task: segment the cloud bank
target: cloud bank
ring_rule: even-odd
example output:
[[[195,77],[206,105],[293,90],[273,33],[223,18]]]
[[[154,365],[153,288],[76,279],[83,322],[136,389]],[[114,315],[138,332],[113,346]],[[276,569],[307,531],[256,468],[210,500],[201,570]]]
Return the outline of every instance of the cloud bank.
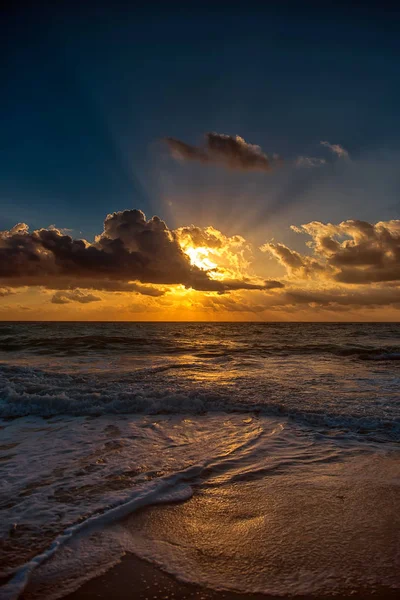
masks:
[[[7,303],[2,309],[21,311],[29,302],[31,285],[53,290],[53,296],[39,289],[33,306],[39,307],[44,295],[50,311],[66,305],[69,311],[80,305],[79,314],[102,315],[110,319],[114,309],[117,319],[123,310],[128,317],[132,312],[181,318],[184,310],[186,316],[225,312],[235,318],[275,319],[286,318],[305,318],[311,321],[317,313],[323,318],[355,318],[371,315],[385,317],[390,308],[392,317],[400,308],[400,220],[381,221],[376,223],[352,219],[337,223],[309,222],[291,229],[307,238],[303,251],[277,241],[269,241],[258,249],[240,235],[228,236],[213,227],[184,226],[172,231],[158,216],[147,219],[140,210],[128,210],[107,215],[102,232],[91,242],[75,239],[55,228],[42,229],[30,232],[28,226],[22,223],[0,234],[0,295]],[[281,280],[267,277],[272,268],[284,272]],[[28,294],[23,304],[16,303],[23,294]],[[281,267],[264,260],[266,255]],[[136,293],[134,304],[127,293]]]
[[[11,229],[0,233],[0,283],[1,287],[44,286],[50,289],[61,289],[88,288],[109,291],[130,291],[156,297],[163,295],[164,291],[140,284],[172,285],[176,284],[202,291],[223,292],[240,289],[268,289],[273,283],[257,283],[228,277],[221,281],[211,276],[211,269],[200,268],[191,262],[188,254],[184,252],[179,242],[177,233],[172,231],[157,215],[148,220],[141,210],[126,210],[108,215],[105,220],[103,232],[91,243],[81,239],[75,239],[55,228],[37,230],[30,233],[27,225],[21,222]],[[72,298],[64,295],[62,299],[71,301]],[[55,296],[58,303],[61,297]]]

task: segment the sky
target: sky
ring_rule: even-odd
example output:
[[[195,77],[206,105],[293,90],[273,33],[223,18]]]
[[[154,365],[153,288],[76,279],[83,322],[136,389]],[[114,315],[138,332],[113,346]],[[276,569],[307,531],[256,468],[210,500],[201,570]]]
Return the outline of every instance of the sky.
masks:
[[[400,314],[400,129],[399,12],[384,2],[284,2],[267,4],[259,9],[233,3],[203,3],[191,6],[173,2],[141,9],[127,2],[24,2],[7,2],[0,18],[1,93],[0,112],[0,320],[281,320],[310,321],[399,320]]]

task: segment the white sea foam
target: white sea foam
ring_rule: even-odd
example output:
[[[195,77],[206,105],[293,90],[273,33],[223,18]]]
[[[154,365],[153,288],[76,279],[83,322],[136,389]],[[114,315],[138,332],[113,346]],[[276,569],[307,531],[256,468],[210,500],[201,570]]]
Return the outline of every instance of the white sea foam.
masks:
[[[97,367],[95,374],[86,371],[75,373],[19,366],[0,365],[0,417],[11,418],[33,415],[49,418],[60,415],[93,416],[120,414],[177,414],[202,414],[208,412],[250,412],[286,416],[324,428],[343,428],[372,435],[380,439],[400,439],[400,410],[399,377],[385,369],[376,382],[370,375],[363,377],[361,370],[357,370],[358,378],[354,379],[354,370],[349,371],[353,379],[342,382],[343,392],[337,387],[331,373],[323,376],[324,387],[320,387],[318,394],[310,394],[309,383],[303,374],[298,380],[290,378],[298,375],[299,365],[286,362],[285,367],[287,379],[283,377],[280,363],[268,361],[268,379],[263,375],[255,379],[253,365],[250,374],[241,368],[223,372],[220,366],[203,371],[186,362],[158,365],[152,368],[129,371],[125,369],[110,371]],[[179,366],[180,374],[175,375]]]
[[[60,527],[60,511],[64,522],[79,520],[58,535],[44,550],[17,570],[10,582],[2,590],[1,598],[16,599],[25,587],[34,570],[39,567],[72,538],[122,519],[135,510],[149,504],[175,502],[189,498],[192,492],[189,484],[195,482],[204,470],[217,468],[220,473],[237,469],[243,460],[250,457],[262,438],[268,439],[283,430],[279,422],[267,421],[262,424],[258,420],[220,416],[198,422],[185,419],[137,420],[99,419],[92,423],[83,419],[78,423],[72,419],[66,422],[59,420],[49,426],[37,419],[26,419],[10,425],[9,437],[21,442],[14,460],[27,474],[24,480],[16,476],[12,458],[8,465],[8,473],[3,480],[3,491],[10,492],[16,497],[15,506],[3,513],[3,536],[15,522],[19,526],[36,525],[40,537],[40,527],[56,529]],[[82,481],[77,487],[77,467],[85,464],[80,473]],[[63,472],[52,478],[53,470],[61,467]],[[131,472],[133,454],[135,463],[135,474]],[[86,511],[94,513],[91,517],[84,517]],[[146,463],[150,463],[152,470],[146,470]]]
[[[34,570],[47,561],[65,544],[75,536],[85,533],[96,528],[101,528],[125,517],[140,508],[151,505],[183,501],[191,497],[192,493],[190,486],[179,485],[180,481],[193,475],[193,469],[188,471],[164,478],[147,486],[144,490],[137,491],[130,500],[99,515],[95,515],[82,522],[70,527],[57,537],[47,549],[19,568],[10,581],[0,589],[0,600],[17,600],[25,589]]]
[[[49,422],[37,417],[32,417],[9,421],[1,431],[0,494],[0,536],[7,541],[1,561],[2,575],[6,575],[39,548],[45,549],[57,535],[72,525],[85,520],[90,516],[128,502],[133,494],[140,493],[151,483],[183,472],[227,452],[236,451],[255,441],[274,425],[276,421],[264,421],[232,415],[215,415],[211,418],[167,417],[134,417],[106,416],[93,419],[56,417]]]
[[[397,455],[369,447],[353,447],[330,441],[317,443],[312,433],[273,420],[234,423],[242,431],[232,440],[233,429],[228,417],[223,415],[210,419],[206,417],[195,418],[195,430],[200,438],[191,459],[203,457],[197,464],[152,482],[122,505],[71,528],[45,552],[21,570],[19,577],[29,571],[31,580],[24,596],[28,599],[38,594],[50,600],[59,598],[116,563],[125,552],[132,552],[161,567],[180,579],[216,589],[280,595],[299,594],[350,593],[366,585],[372,590],[380,586],[399,587],[397,568],[400,562],[396,549],[400,518],[394,508],[400,499],[400,474]],[[162,439],[166,440],[180,424],[175,420],[155,425]],[[133,515],[134,508],[164,502],[165,508],[154,508]],[[191,497],[192,488],[195,493],[190,501],[179,506],[168,504]],[[184,426],[177,436],[182,440],[184,435]],[[192,447],[196,440],[194,435],[188,441]],[[121,516],[132,515],[121,522]],[[386,527],[389,519],[391,530]]]

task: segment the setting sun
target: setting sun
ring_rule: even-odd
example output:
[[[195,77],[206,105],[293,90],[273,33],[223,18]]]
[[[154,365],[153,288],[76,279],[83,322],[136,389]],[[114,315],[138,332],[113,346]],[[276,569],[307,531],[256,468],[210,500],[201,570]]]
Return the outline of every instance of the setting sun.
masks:
[[[189,257],[191,264],[201,269],[206,271],[213,270],[218,267],[217,263],[213,262],[209,257],[211,250],[205,247],[197,247],[197,248],[188,246],[190,247],[183,248],[184,251]],[[212,276],[212,273],[209,274]]]

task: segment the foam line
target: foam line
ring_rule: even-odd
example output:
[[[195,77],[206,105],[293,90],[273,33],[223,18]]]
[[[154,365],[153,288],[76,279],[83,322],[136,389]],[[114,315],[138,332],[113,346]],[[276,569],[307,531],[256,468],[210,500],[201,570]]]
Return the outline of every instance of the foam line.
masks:
[[[68,528],[54,540],[52,544],[42,553],[38,555],[21,567],[17,571],[10,581],[0,589],[0,600],[17,600],[26,587],[34,570],[54,555],[60,547],[70,540],[73,536],[97,527],[102,527],[122,519],[142,507],[157,504],[183,501],[189,499],[192,495],[192,487],[181,483],[200,475],[202,467],[195,466],[165,477],[149,484],[146,489],[135,493],[134,497],[122,504],[112,508],[101,514],[94,515],[82,522]]]

